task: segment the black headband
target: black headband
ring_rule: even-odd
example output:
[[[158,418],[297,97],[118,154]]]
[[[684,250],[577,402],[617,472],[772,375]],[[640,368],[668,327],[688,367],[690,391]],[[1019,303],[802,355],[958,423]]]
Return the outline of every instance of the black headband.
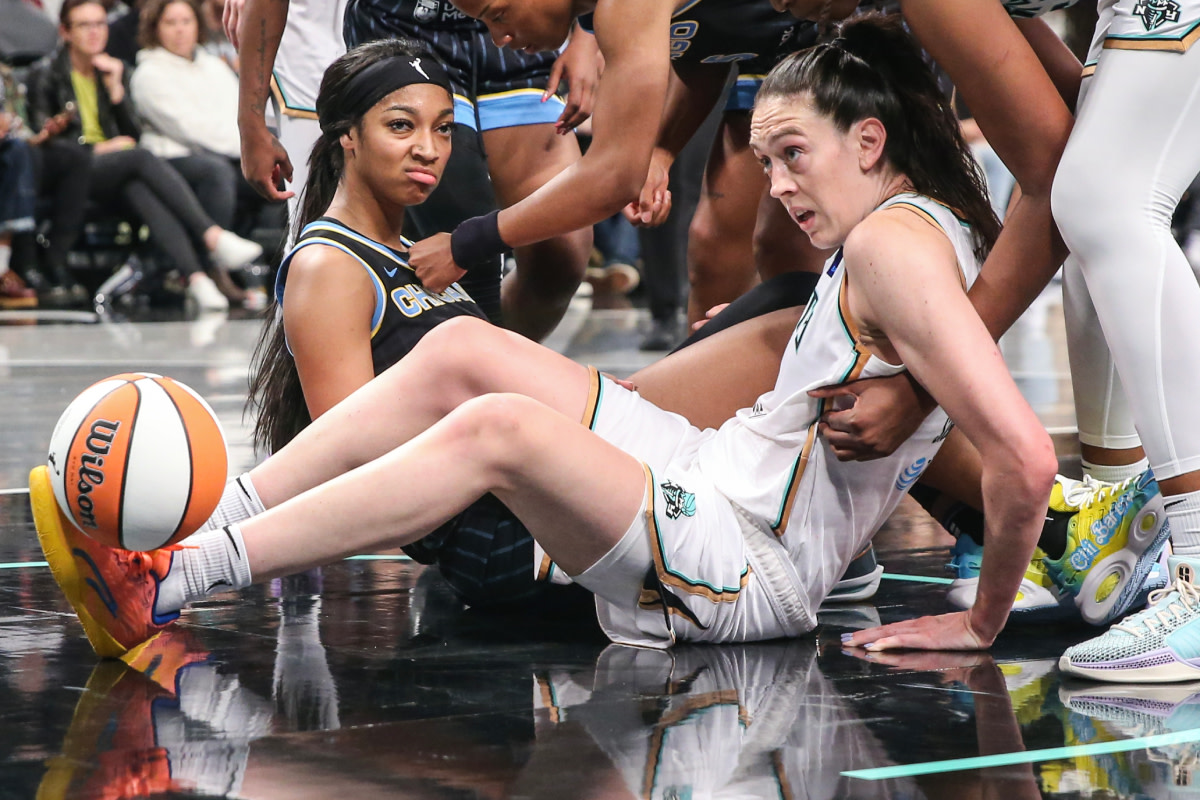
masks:
[[[358,119],[383,98],[395,91],[411,84],[428,83],[440,86],[452,95],[449,76],[437,60],[427,55],[399,55],[386,58],[373,64],[362,70],[349,79],[327,116],[331,120]]]

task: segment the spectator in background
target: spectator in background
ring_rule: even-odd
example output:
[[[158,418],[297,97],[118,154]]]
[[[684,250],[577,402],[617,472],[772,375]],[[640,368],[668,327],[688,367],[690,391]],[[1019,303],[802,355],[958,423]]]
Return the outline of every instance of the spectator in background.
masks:
[[[0,309],[25,308],[37,306],[36,292],[28,288],[11,266],[13,236],[17,233],[31,233],[34,227],[34,211],[36,200],[36,180],[29,146],[23,139],[11,135],[15,118],[0,106]]]
[[[214,222],[178,173],[151,152],[137,147],[139,132],[123,62],[105,53],[108,29],[106,10],[97,0],[65,0],[61,11],[60,30],[63,45],[36,65],[30,79],[30,111],[35,128],[71,103],[78,110],[59,137],[79,140],[92,146],[90,198],[108,206],[118,201],[129,208],[150,230],[152,242],[165,253],[186,279],[188,301],[200,309],[226,309],[229,303],[204,270],[203,259],[210,258],[215,265],[234,270],[261,256],[261,246],[241,238]]]
[[[70,107],[45,120],[37,133],[30,129],[24,87],[8,67],[0,64],[0,143],[7,142],[3,157],[9,166],[0,168],[0,197],[14,202],[19,208],[11,208],[6,214],[10,236],[6,238],[12,265],[24,271],[42,302],[52,306],[78,305],[88,301],[88,292],[72,278],[67,267],[67,255],[83,227],[91,150],[73,141],[55,137],[64,130],[74,112]],[[0,278],[9,307],[30,307],[29,296],[17,274]],[[43,247],[36,247],[32,228],[26,221],[36,213],[36,201],[39,196],[50,200],[41,231]]]
[[[190,184],[205,211],[220,227],[247,234],[265,202],[243,178],[240,163],[240,140],[237,122],[238,78],[224,60],[200,46],[207,37],[199,0],[149,0],[141,7],[138,64],[129,85],[142,127],[141,146],[165,160]],[[242,299],[225,272],[217,273],[217,283],[231,299]],[[264,293],[253,295],[265,303]]]

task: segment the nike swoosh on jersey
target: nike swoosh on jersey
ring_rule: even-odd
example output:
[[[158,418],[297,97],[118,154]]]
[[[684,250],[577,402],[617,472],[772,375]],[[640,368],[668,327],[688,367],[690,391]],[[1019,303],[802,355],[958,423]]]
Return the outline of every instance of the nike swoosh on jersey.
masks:
[[[398,271],[398,267],[394,267],[391,269],[384,268],[384,271],[387,275],[390,278],[394,277],[397,271]]]

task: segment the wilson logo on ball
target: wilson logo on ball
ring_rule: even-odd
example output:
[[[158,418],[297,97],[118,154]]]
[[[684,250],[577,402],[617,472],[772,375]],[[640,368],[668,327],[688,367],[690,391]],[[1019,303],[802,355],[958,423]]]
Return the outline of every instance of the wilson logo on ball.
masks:
[[[82,527],[97,528],[94,510],[94,504],[90,496],[93,488],[103,485],[105,478],[103,469],[105,461],[104,457],[110,453],[112,443],[121,425],[119,421],[97,420],[92,426],[85,442],[87,452],[80,456],[79,478],[76,487],[79,494],[75,501],[78,512],[77,518]]]

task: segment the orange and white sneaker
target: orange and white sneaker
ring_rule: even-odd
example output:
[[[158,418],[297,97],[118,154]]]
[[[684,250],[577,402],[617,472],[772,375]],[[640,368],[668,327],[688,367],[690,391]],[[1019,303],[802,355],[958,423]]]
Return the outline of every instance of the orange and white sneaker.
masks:
[[[158,616],[154,609],[159,585],[170,569],[174,547],[144,552],[127,551],[108,547],[85,535],[62,515],[54,496],[48,470],[44,465],[33,469],[30,475],[30,498],[39,541],[54,577],[76,613],[93,648],[103,658],[117,658],[149,639],[179,617],[178,612]]]

